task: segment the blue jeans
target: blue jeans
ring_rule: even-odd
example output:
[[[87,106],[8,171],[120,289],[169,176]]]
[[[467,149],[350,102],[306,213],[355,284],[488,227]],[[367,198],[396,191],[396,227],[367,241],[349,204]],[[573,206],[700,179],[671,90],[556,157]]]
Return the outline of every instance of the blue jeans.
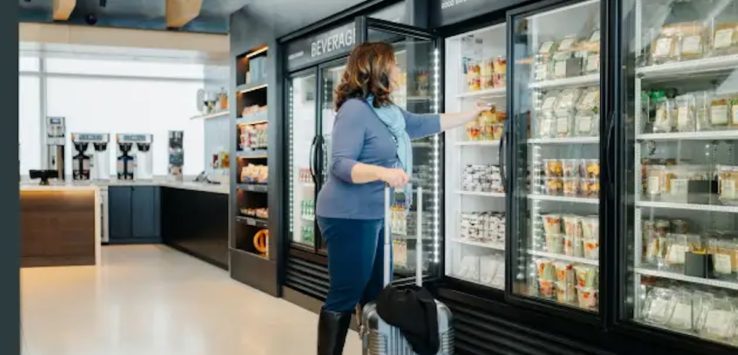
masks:
[[[384,219],[367,220],[329,218],[318,217],[318,224],[322,235],[327,241],[330,288],[323,308],[335,312],[352,312],[357,304],[363,305],[374,300],[383,288],[383,269]]]

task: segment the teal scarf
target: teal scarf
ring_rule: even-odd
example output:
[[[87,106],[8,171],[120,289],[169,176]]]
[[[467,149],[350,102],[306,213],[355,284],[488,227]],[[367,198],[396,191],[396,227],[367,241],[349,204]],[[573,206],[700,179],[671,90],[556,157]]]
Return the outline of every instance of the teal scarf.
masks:
[[[386,126],[395,139],[397,147],[397,156],[403,168],[408,175],[411,177],[413,165],[413,156],[411,140],[406,130],[406,124],[403,113],[398,106],[391,104],[377,108],[373,106],[374,97],[370,95],[367,99],[367,102],[377,115],[378,117]]]
[[[370,94],[367,98],[367,102],[374,111],[378,117],[385,125],[395,139],[397,147],[397,156],[403,168],[408,176],[412,176],[413,164],[413,154],[411,140],[406,130],[406,124],[404,115],[398,105],[390,104],[377,108],[373,106],[374,97]],[[409,183],[405,190],[407,200],[410,201],[412,191]]]

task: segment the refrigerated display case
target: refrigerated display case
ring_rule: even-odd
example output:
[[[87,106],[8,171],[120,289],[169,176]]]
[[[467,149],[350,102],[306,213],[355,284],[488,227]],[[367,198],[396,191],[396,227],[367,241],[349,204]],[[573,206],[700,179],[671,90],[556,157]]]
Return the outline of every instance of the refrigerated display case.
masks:
[[[482,113],[479,117],[465,126],[445,131],[445,209],[446,213],[445,236],[445,275],[500,290],[504,290],[505,270],[506,197],[501,167],[501,163],[504,159],[501,143],[507,119],[506,89],[507,43],[506,23],[476,30],[445,39],[445,111],[458,112],[472,109],[479,101],[489,104],[491,109]]]
[[[316,76],[315,70],[309,70],[292,75],[287,82],[288,143],[290,152],[288,161],[290,178],[288,186],[289,210],[289,226],[290,240],[294,243],[312,248],[315,242],[315,221],[314,208],[316,193],[315,163],[312,158],[311,153],[313,147],[317,121],[316,109],[317,105]]]
[[[681,334],[721,344],[735,351],[738,344],[738,167],[738,83],[735,79],[738,68],[738,2],[713,0],[674,1],[660,0],[631,0],[622,3],[622,48],[625,71],[622,78],[622,129],[625,145],[621,154],[625,167],[620,176],[620,182],[626,189],[624,208],[623,280],[626,301],[619,310],[623,321],[674,335]]]
[[[511,144],[510,173],[512,191],[508,230],[511,264],[508,283],[514,298],[553,309],[598,313],[601,309],[598,300],[600,293],[600,202],[601,198],[600,151],[600,37],[601,3],[597,0],[554,5],[514,15],[510,20],[511,58],[510,99],[512,129],[510,133]]]

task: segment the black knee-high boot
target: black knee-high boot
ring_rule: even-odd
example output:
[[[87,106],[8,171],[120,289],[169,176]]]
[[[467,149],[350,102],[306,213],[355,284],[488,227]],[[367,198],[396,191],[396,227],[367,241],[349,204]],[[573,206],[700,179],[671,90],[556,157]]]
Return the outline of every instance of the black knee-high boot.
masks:
[[[342,355],[344,345],[347,332],[350,324],[352,312],[336,312],[322,309],[319,316],[318,333],[318,344],[317,355]]]

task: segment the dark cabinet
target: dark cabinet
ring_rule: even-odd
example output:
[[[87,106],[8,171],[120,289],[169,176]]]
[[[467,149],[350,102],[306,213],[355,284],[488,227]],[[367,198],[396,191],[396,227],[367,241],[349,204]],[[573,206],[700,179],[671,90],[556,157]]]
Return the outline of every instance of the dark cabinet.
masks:
[[[155,186],[117,186],[109,188],[109,223],[110,243],[155,243],[161,241],[160,232],[160,188]]]

